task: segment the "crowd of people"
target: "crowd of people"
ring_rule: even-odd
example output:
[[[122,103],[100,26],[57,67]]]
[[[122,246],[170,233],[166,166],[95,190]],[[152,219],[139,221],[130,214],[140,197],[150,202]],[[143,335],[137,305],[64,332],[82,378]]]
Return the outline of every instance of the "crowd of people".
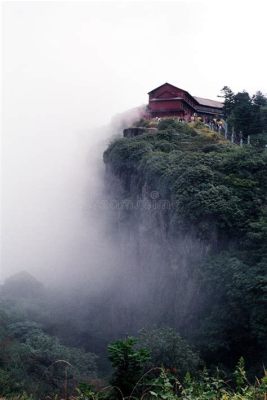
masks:
[[[187,115],[178,117],[174,115],[166,117],[154,117],[153,119],[158,122],[165,118],[172,118],[177,120],[182,123],[191,123],[189,122],[195,123],[199,122],[204,124],[208,128],[213,131],[223,134],[225,138],[232,142],[241,146],[244,144],[250,144],[250,136],[245,137],[241,131],[235,133],[233,130],[229,131],[226,121],[223,118],[217,117],[200,116],[196,114],[191,115]]]
[[[207,126],[210,129],[217,132],[225,132],[226,125],[225,121],[221,118],[215,118],[203,116],[199,116],[196,114],[191,115],[193,116],[187,117],[179,117],[179,122],[200,122]]]

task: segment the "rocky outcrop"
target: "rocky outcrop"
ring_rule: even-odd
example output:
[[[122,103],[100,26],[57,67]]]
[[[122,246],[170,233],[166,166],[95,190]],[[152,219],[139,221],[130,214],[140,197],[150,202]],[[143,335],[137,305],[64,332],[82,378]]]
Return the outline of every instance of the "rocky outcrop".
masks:
[[[154,134],[158,132],[157,128],[136,127],[131,127],[123,130],[123,136],[126,137],[130,138],[132,137],[139,136],[145,134]]]

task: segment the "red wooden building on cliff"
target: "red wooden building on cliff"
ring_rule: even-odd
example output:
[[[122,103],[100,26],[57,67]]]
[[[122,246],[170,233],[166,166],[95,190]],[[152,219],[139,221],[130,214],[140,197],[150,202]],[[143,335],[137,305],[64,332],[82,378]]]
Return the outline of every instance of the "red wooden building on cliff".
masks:
[[[150,117],[178,117],[186,121],[191,120],[193,116],[197,116],[202,117],[204,121],[222,117],[222,113],[223,103],[216,101],[192,96],[186,91],[168,83],[166,83],[158,87],[148,93],[149,96],[148,113]]]

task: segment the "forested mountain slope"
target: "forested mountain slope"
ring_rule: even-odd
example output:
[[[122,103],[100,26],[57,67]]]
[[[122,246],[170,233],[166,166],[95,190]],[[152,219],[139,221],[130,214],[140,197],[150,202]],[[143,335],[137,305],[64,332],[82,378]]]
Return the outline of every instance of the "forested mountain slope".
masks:
[[[146,289],[150,294],[144,308],[148,314],[144,317],[155,322],[175,327],[198,346],[204,359],[210,363],[219,362],[229,366],[242,355],[248,359],[251,365],[262,365],[266,352],[267,327],[265,321],[267,313],[266,300],[267,232],[267,153],[264,147],[242,146],[232,145],[215,132],[211,132],[203,126],[191,126],[170,120],[160,122],[158,133],[114,140],[104,154],[110,188],[110,198],[115,201],[116,217],[120,222],[121,230],[128,239],[128,231],[135,232],[138,237],[136,250],[139,256],[139,276],[146,281]]]
[[[230,142],[201,124],[188,124],[163,119],[152,132],[132,138],[117,138],[111,142],[104,154],[106,169],[105,191],[103,201],[96,205],[96,213],[105,213],[106,221],[105,229],[118,254],[118,264],[98,289],[92,292],[87,281],[75,292],[47,288],[26,272],[11,276],[0,288],[0,394],[12,398],[26,392],[25,399],[74,395],[81,400],[93,398],[114,399],[122,398],[112,387],[119,387],[124,395],[129,395],[137,384],[136,398],[142,398],[148,384],[161,399],[235,398],[232,389],[245,400],[255,394],[254,376],[261,377],[266,364],[267,332],[266,270],[267,262],[267,150],[260,141],[241,147]],[[97,376],[97,385],[104,387],[110,382],[111,386],[104,396],[91,390]],[[266,376],[257,388],[257,398],[264,398],[266,387]],[[152,376],[138,386],[137,382],[152,369]],[[246,380],[244,361],[239,357],[244,357],[251,385]],[[221,370],[220,374],[216,372],[217,365]]]

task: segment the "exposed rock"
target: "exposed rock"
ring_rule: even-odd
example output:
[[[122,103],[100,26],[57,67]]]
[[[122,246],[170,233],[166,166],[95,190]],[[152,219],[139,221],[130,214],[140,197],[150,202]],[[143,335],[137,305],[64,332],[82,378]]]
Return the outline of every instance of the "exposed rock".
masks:
[[[130,138],[132,137],[139,136],[145,134],[154,134],[158,132],[157,128],[136,127],[131,127],[123,130],[123,136],[126,137]]]

